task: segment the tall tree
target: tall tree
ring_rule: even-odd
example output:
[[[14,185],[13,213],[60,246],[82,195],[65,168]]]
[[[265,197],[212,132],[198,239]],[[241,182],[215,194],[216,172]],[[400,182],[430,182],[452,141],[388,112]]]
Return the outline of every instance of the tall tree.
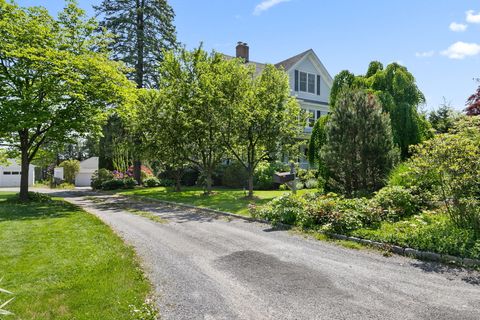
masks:
[[[122,64],[109,60],[105,45],[107,38],[101,33],[95,33],[98,28],[94,20],[86,20],[85,12],[77,7],[74,1],[69,1],[57,20],[51,17],[46,9],[37,7],[22,8],[15,4],[0,0],[0,124],[0,137],[3,142],[20,151],[22,172],[20,198],[24,201],[28,199],[28,177],[29,165],[42,145],[52,141],[65,141],[71,134],[80,134],[99,129],[99,124],[104,118],[104,111],[107,106],[128,100],[131,84],[124,74],[125,68]]]
[[[158,74],[157,69],[163,58],[163,51],[175,48],[177,44],[175,27],[173,23],[175,15],[173,10],[166,0],[103,0],[100,5],[94,7],[98,15],[103,18],[99,25],[114,34],[115,40],[110,44],[114,59],[121,60],[134,70],[129,74],[129,78],[135,81],[138,88],[158,87]]]
[[[418,88],[414,77],[407,69],[407,68],[396,63],[391,63],[384,69],[382,64],[377,61],[372,61],[369,66],[366,75],[360,75],[356,76],[348,71],[342,71],[335,77],[331,92],[330,103],[333,109],[335,109],[337,97],[344,88],[361,89],[367,92],[374,93],[380,100],[384,110],[390,115],[394,138],[395,143],[400,147],[402,159],[409,155],[409,147],[431,137],[430,129],[428,121],[418,111],[418,106],[426,101],[424,96]]]
[[[276,159],[280,153],[288,154],[299,141],[302,125],[306,119],[301,114],[301,110],[295,98],[291,97],[288,76],[285,72],[276,68],[272,65],[267,65],[258,77],[254,77],[254,69],[247,69],[240,60],[227,62],[227,69],[223,71],[229,79],[224,84],[226,100],[223,104],[222,109],[225,113],[224,122],[225,127],[221,130],[225,139],[226,146],[231,153],[246,170],[248,177],[248,196],[253,197],[254,172],[258,164],[262,161]],[[231,101],[230,97],[238,97]]]
[[[100,26],[105,28],[115,36],[115,40],[110,44],[114,59],[123,61],[134,71],[129,74],[129,78],[135,81],[138,88],[158,87],[159,79],[157,69],[163,58],[163,51],[177,47],[176,32],[173,22],[175,14],[173,10],[166,0],[103,0],[100,5],[94,7],[98,15],[103,17]],[[144,151],[141,147],[141,133],[132,131],[132,138],[135,142],[131,145],[134,156],[134,176],[138,183],[141,184],[141,155]]]
[[[362,90],[346,88],[342,91],[338,97],[336,106],[327,125],[327,137],[326,142],[321,152],[323,161],[328,168],[331,187],[344,193],[350,197],[357,192],[370,192],[379,189],[384,182],[385,178],[395,162],[398,152],[394,146],[389,116],[382,112],[382,106],[378,99],[373,94],[369,94]]]

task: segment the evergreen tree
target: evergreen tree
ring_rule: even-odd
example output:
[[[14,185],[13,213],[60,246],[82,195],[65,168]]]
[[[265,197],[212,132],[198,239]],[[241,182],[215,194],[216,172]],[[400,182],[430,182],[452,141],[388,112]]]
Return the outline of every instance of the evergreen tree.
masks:
[[[398,156],[398,152],[394,146],[389,115],[382,112],[382,107],[377,97],[362,90],[356,89],[345,89],[339,94],[336,106],[327,125],[326,133],[326,142],[321,151],[322,160],[327,167],[329,174],[329,187],[351,196],[358,192],[371,192],[380,188],[383,184],[385,178],[394,164]]]
[[[158,74],[156,70],[163,59],[163,51],[175,48],[177,44],[175,27],[173,23],[175,13],[166,0],[103,0],[100,5],[94,7],[98,15],[103,17],[100,26],[105,28],[115,36],[111,44],[111,49],[114,59],[123,61],[135,71],[130,74],[130,79],[135,81],[138,88],[158,87]]]
[[[448,104],[444,99],[444,103],[436,110],[429,113],[428,118],[429,121],[437,133],[447,133],[450,129],[454,127],[455,121],[458,117],[458,113],[453,110],[449,103]]]
[[[94,7],[98,15],[104,16],[99,25],[111,32],[115,37],[111,44],[111,49],[114,59],[121,60],[134,70],[128,77],[137,84],[137,88],[152,87],[158,87],[159,82],[157,69],[163,58],[164,51],[177,47],[175,26],[173,25],[174,11],[165,0],[103,0],[100,5]],[[132,131],[133,146],[131,151],[134,155],[134,176],[137,182],[141,185],[141,154],[145,151],[141,149],[141,133]]]

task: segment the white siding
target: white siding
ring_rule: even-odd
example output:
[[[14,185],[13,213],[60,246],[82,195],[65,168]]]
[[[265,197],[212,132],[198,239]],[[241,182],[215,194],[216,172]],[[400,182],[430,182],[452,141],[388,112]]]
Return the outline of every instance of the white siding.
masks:
[[[296,66],[289,71],[290,84],[292,95],[294,95],[301,99],[313,100],[325,103],[328,103],[330,94],[330,89],[327,84],[325,80],[325,75],[322,75],[321,71],[317,69],[310,57],[307,57]],[[310,93],[306,92],[295,91],[295,70],[303,72],[312,73],[310,74],[320,75],[320,95]]]
[[[9,166],[0,166],[0,187],[19,187],[21,178],[20,171],[21,173],[21,167],[14,159],[9,159]],[[28,180],[29,186],[33,186],[35,178],[35,170],[33,165],[29,165],[29,178]]]

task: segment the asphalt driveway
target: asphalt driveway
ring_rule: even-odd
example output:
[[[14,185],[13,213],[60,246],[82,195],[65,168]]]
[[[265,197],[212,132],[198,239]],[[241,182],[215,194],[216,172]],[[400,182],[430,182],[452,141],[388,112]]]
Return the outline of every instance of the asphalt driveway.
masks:
[[[386,257],[375,251],[349,249],[330,243],[305,238],[286,231],[272,230],[269,225],[237,219],[231,219],[193,210],[171,207],[155,203],[140,203],[114,196],[83,197],[79,192],[66,192],[67,199],[99,217],[136,249],[151,280],[155,287],[162,319],[391,319],[480,319],[480,273],[433,263],[429,263],[398,256]],[[131,213],[125,209],[133,207],[152,212],[164,219],[166,223],[159,223]]]

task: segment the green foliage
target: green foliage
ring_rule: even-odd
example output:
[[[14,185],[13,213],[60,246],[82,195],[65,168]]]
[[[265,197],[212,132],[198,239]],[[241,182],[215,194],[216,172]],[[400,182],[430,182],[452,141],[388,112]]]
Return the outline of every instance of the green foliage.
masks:
[[[34,203],[48,203],[52,202],[52,198],[48,195],[43,193],[33,192],[28,192],[28,201]],[[11,203],[19,203],[24,201],[21,199],[19,194],[9,198],[7,201]]]
[[[421,202],[411,191],[400,186],[387,186],[376,192],[373,199],[383,211],[383,216],[387,219],[393,221],[397,221],[404,218],[409,217],[420,212]]]
[[[122,179],[111,179],[104,181],[101,185],[101,189],[104,190],[114,190],[121,189],[125,188],[125,181]]]
[[[160,180],[156,177],[149,177],[145,179],[143,179],[143,185],[150,188],[155,187],[157,187],[161,185]]]
[[[454,126],[456,120],[459,116],[458,112],[453,109],[450,104],[445,101],[437,110],[429,112],[428,119],[431,124],[433,128],[438,133],[448,133]]]
[[[95,171],[92,177],[91,181],[91,185],[92,189],[97,190],[101,189],[102,188],[102,184],[107,181],[112,180],[114,177],[113,173],[106,169],[102,168],[96,171]]]
[[[413,216],[408,219],[396,222],[386,221],[382,222],[378,228],[364,228],[353,231],[352,235],[371,240],[432,252],[476,259],[480,259],[480,240],[473,230],[459,227],[450,219],[449,215],[441,212],[424,211],[423,213]]]
[[[245,168],[242,164],[237,161],[233,161],[228,165],[225,166],[222,177],[222,185],[226,187],[235,188],[242,188],[246,187],[248,178],[248,174]]]
[[[425,142],[414,149],[414,155],[407,164],[411,169],[410,174],[415,186],[431,190],[434,196],[444,202],[453,221],[463,227],[468,227],[480,232],[480,215],[477,209],[480,197],[480,155],[480,126],[472,126],[468,123],[456,127],[457,133],[451,133],[438,135],[434,138]]]
[[[224,85],[228,88],[227,95],[236,98],[222,107],[225,113],[224,127],[221,129],[226,146],[235,159],[241,163],[247,171],[249,196],[253,196],[255,170],[261,161],[278,159],[281,154],[292,156],[298,145],[298,137],[301,132],[304,118],[297,100],[291,96],[288,74],[272,65],[266,65],[259,76],[254,76],[255,69],[243,66],[241,61],[237,61],[228,68],[232,79]]]
[[[282,224],[293,225],[297,222],[297,217],[301,215],[304,209],[305,204],[305,200],[301,197],[294,195],[290,194],[286,194],[274,199],[269,204],[262,208],[257,212],[252,210],[253,216],[270,221],[274,225]]]
[[[275,188],[276,186],[273,181],[273,176],[275,172],[282,172],[289,171],[289,166],[281,162],[277,161],[278,162],[263,162],[259,163],[255,171],[254,180],[254,185],[256,189],[261,190],[270,190]]]
[[[67,142],[74,136],[96,131],[104,118],[104,112],[108,106],[130,102],[132,85],[124,75],[125,68],[123,64],[110,60],[106,47],[109,38],[101,32],[96,32],[98,26],[93,19],[88,19],[84,11],[79,8],[74,1],[68,1],[64,10],[60,12],[57,20],[53,19],[46,9],[38,7],[23,8],[2,0],[0,4],[1,8],[0,23],[0,62],[3,66],[0,70],[0,130],[0,140],[13,146],[17,146],[25,163],[32,161],[41,146],[50,142]],[[21,190],[22,197],[26,198],[28,187],[28,171],[24,168]]]
[[[404,67],[396,63],[389,64],[385,69],[380,62],[374,61],[370,63],[366,76],[356,76],[347,71],[342,71],[335,77],[331,92],[330,101],[333,110],[336,109],[338,97],[344,88],[356,89],[360,89],[376,95],[379,99],[383,107],[383,110],[389,114],[393,133],[394,141],[400,149],[402,158],[406,158],[409,153],[409,147],[431,137],[430,126],[423,116],[417,112],[418,105],[425,102],[425,98],[416,85],[414,76]]]
[[[159,315],[159,313],[155,305],[155,302],[151,300],[148,300],[145,302],[139,307],[132,305],[130,305],[131,309],[130,314],[131,312],[131,319],[134,320],[157,320]]]
[[[123,179],[124,184],[124,188],[127,189],[133,189],[137,184],[136,180],[132,177],[128,177]]]
[[[64,180],[69,183],[74,184],[76,175],[79,173],[80,169],[80,161],[76,160],[64,160],[59,166],[64,168]]]
[[[324,188],[324,183],[328,178],[328,172],[327,168],[325,164],[321,159],[321,149],[325,144],[327,140],[327,124],[331,116],[326,115],[317,120],[313,128],[308,147],[308,159],[311,166],[317,165],[319,169],[319,173],[321,178],[319,184],[320,187]]]
[[[341,94],[327,124],[327,140],[322,150],[322,160],[325,164],[329,173],[329,179],[328,183],[332,189],[337,190],[347,195],[351,196],[359,192],[371,192],[379,189],[383,184],[386,177],[398,158],[397,151],[394,147],[389,117],[382,110],[381,105],[376,97],[359,90],[346,89]]]
[[[114,59],[125,62],[132,70],[128,77],[136,82],[139,88],[148,87],[157,87],[159,80],[157,69],[163,59],[164,50],[168,50],[177,47],[176,32],[173,22],[175,14],[172,8],[166,0],[146,1],[122,0],[103,0],[98,6],[94,6],[97,14],[104,18],[100,23],[100,27],[105,28],[115,36],[114,40],[110,44]]]
[[[352,88],[354,85],[355,79],[355,75],[347,70],[344,70],[335,76],[331,90],[329,102],[330,102],[330,107],[333,111],[335,109],[338,95],[346,88]]]

